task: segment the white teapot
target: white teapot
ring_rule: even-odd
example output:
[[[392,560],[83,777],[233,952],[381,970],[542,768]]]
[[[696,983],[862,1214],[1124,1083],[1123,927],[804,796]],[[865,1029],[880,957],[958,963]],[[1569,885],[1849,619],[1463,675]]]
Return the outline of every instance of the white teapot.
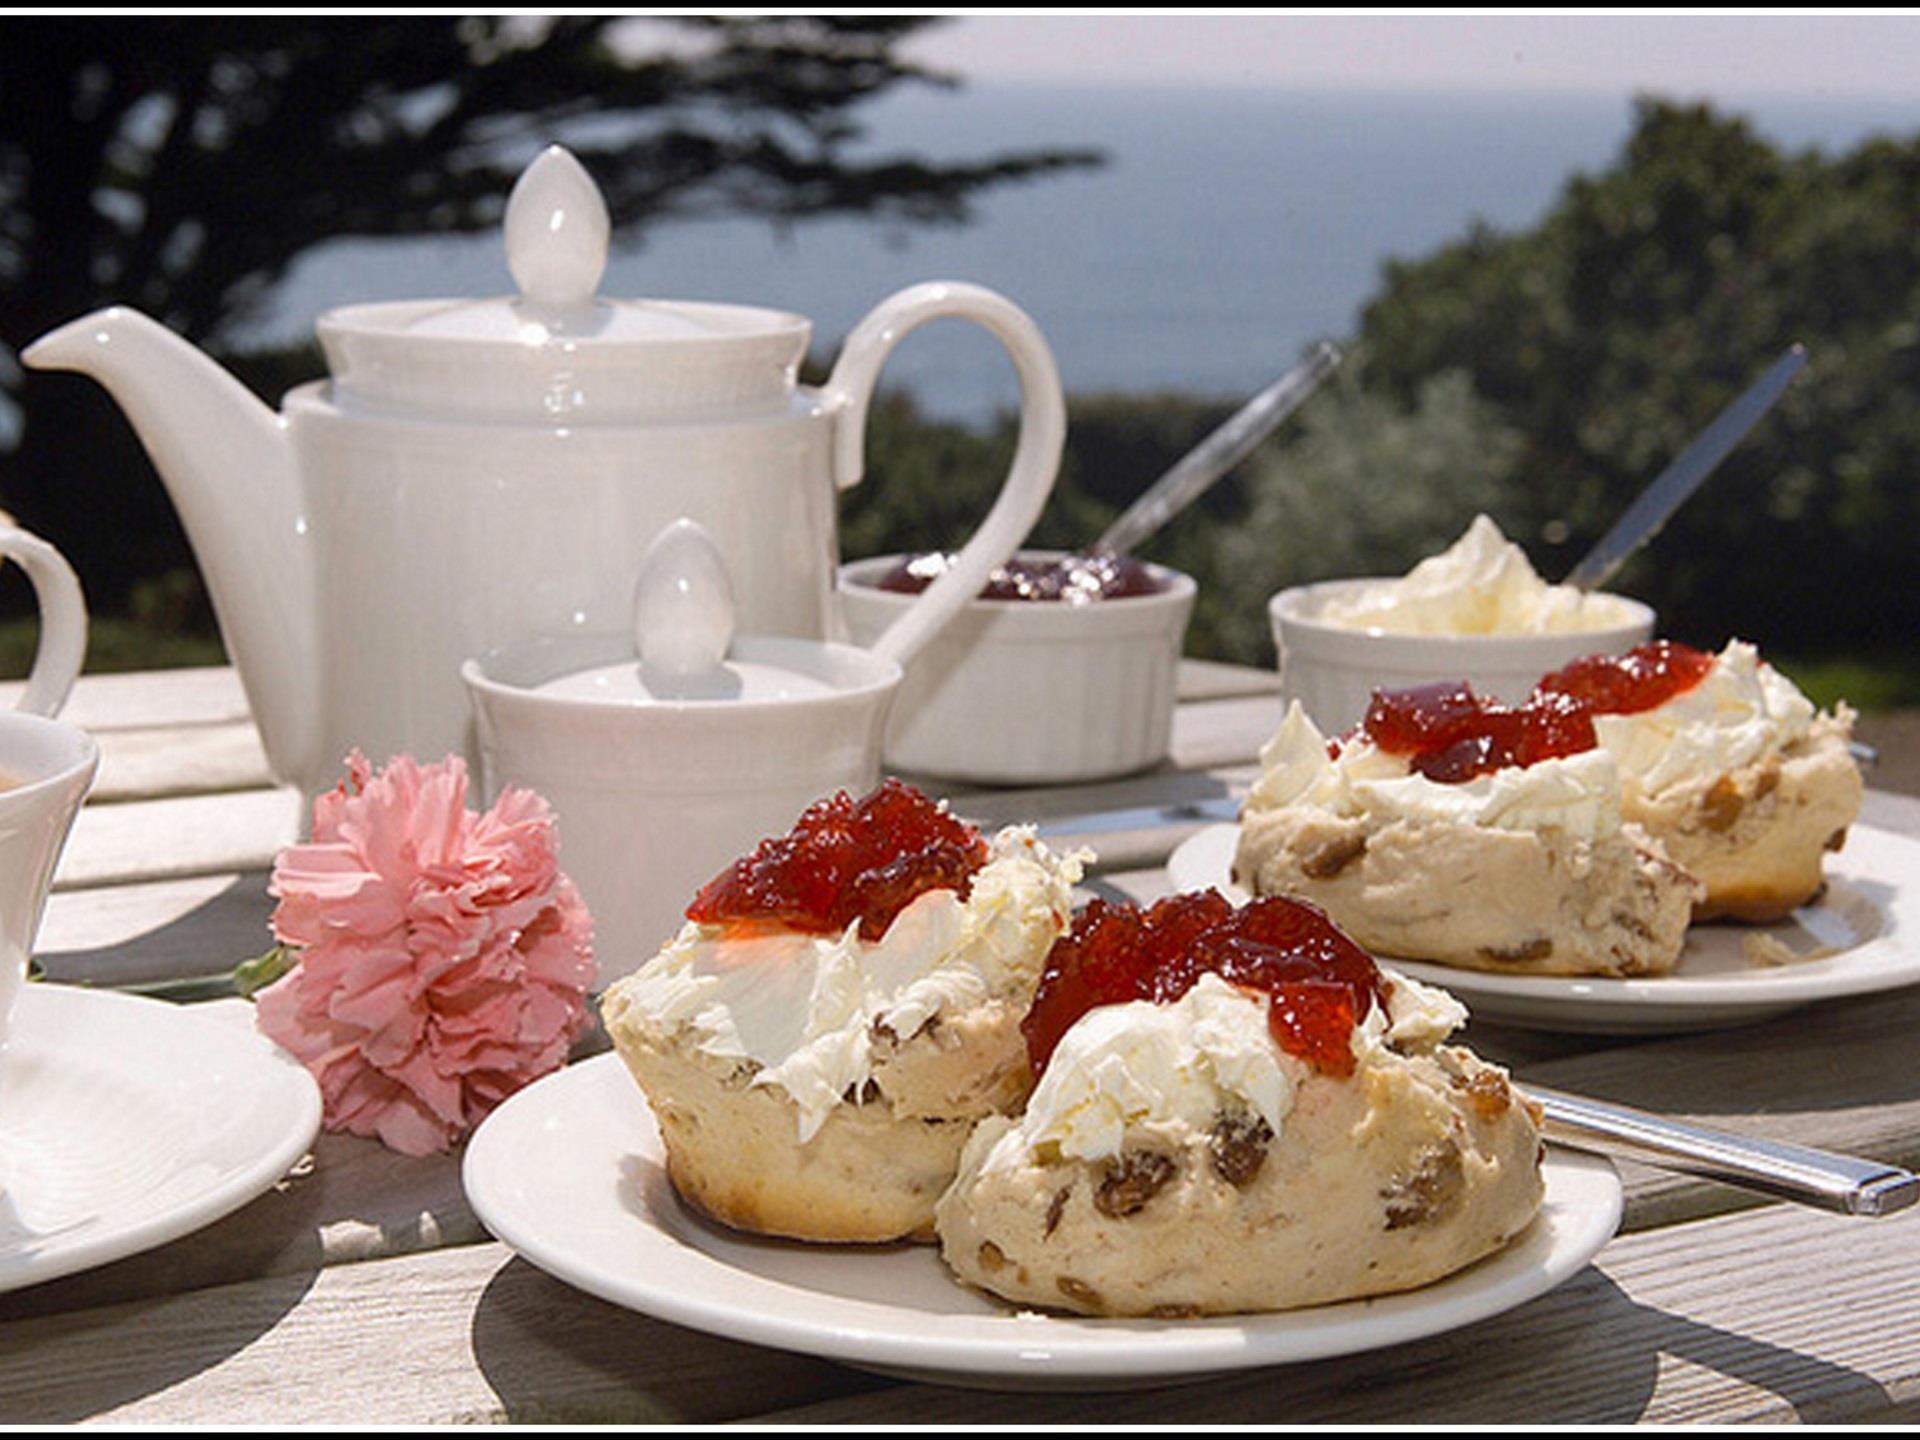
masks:
[[[345,753],[476,756],[460,666],[464,658],[545,638],[623,628],[631,615],[639,560],[654,535],[683,515],[706,527],[733,575],[741,628],[772,635],[843,638],[836,598],[836,494],[862,478],[865,418],[882,363],[905,333],[939,316],[974,319],[1004,344],[1017,370],[1023,407],[1015,456],[1000,495],[954,567],[874,649],[899,659],[955,614],[1028,534],[1051,491],[1065,434],[1064,406],[1052,353],[1030,318],[1002,297],[971,284],[917,284],[881,302],[850,334],[824,387],[796,384],[812,325],[799,315],[748,306],[598,298],[611,227],[599,189],[570,153],[553,146],[522,174],[508,202],[503,232],[517,298],[372,303],[327,311],[316,325],[331,377],[290,391],[277,415],[203,354],[139,313],[115,306],[66,324],[21,352],[29,366],[85,372],[104,384],[129,415],[180,512],[277,777],[314,794],[334,784]]]

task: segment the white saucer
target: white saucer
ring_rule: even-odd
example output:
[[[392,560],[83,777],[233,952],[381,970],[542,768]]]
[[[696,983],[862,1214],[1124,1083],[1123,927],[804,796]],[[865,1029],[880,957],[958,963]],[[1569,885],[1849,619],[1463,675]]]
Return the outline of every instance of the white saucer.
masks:
[[[273,1185],[309,1148],[319,1128],[322,1104],[318,1087],[306,1070],[246,1023],[208,1010],[111,992],[37,982],[23,988],[0,1065],[0,1291],[15,1289],[112,1261],[177,1238],[236,1209]]]
[[[1819,901],[1772,925],[1705,924],[1691,928],[1677,969],[1667,976],[1633,979],[1507,975],[1387,958],[1407,976],[1453,991],[1478,1018],[1532,1028],[1593,1033],[1648,1033],[1713,1028],[1758,1021],[1816,1001],[1869,993],[1920,983],[1920,883],[1920,841],[1866,824],[1854,824],[1841,851],[1826,858],[1827,889]],[[1221,824],[1198,832],[1174,851],[1166,868],[1176,891],[1216,887],[1237,901],[1247,896],[1229,880],[1239,829]],[[1743,939],[1764,932],[1798,955],[1818,956],[1781,965],[1757,966],[1745,958]]]
[[[615,1054],[570,1066],[517,1093],[485,1120],[469,1142],[462,1171],[467,1197],[486,1228],[536,1266],[589,1293],[665,1320],[748,1342],[816,1355],[868,1369],[949,1384],[1031,1389],[1115,1388],[1358,1352],[1438,1333],[1499,1313],[1547,1291],[1579,1271],[1613,1234],[1621,1213],[1621,1188],[1610,1163],[1550,1148],[1546,1202],[1533,1224],[1499,1254],[1419,1291],[1293,1312],[1172,1321],[1086,1319],[1017,1311],[960,1285],[929,1246],[819,1246],[760,1239],[718,1227],[681,1204],[666,1176],[657,1130],[644,1098]]]

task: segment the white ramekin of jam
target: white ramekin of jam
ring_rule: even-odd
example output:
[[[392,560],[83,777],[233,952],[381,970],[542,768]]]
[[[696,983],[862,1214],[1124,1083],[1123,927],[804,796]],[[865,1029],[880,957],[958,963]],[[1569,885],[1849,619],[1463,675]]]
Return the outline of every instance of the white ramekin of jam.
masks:
[[[910,661],[889,721],[884,763],[905,773],[988,784],[1063,784],[1115,777],[1149,769],[1166,758],[1170,740],[1178,660],[1197,591],[1194,579],[1178,571],[1129,559],[1024,550],[995,574],[984,591]],[[884,555],[843,565],[837,588],[852,644],[867,645],[941,572],[944,556]]]

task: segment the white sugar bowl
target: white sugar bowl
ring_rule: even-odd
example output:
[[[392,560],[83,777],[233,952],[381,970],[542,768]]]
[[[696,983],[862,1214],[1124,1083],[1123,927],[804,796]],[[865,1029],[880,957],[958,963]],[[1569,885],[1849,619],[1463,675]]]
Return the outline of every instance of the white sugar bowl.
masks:
[[[562,636],[469,659],[461,669],[475,717],[484,786],[489,803],[506,786],[530,787],[551,803],[558,821],[561,863],[593,914],[601,987],[640,967],[676,932],[696,891],[764,837],[785,832],[808,805],[840,789],[863,794],[879,782],[884,721],[903,674],[895,659],[849,645],[817,640],[733,634],[731,587],[718,551],[702,527],[683,519],[659,535],[642,566],[634,633]]]

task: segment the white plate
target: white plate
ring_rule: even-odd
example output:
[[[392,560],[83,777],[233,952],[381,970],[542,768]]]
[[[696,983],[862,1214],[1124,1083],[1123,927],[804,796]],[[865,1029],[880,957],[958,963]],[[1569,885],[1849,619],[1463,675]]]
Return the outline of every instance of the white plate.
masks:
[[[1393,959],[1394,967],[1417,980],[1447,988],[1483,1019],[1533,1028],[1594,1033],[1646,1033],[1712,1028],[1757,1021],[1812,1002],[1920,984],[1920,841],[1868,825],[1854,824],[1842,851],[1826,858],[1827,889],[1819,901],[1772,925],[1705,924],[1691,928],[1677,969],[1667,976],[1633,979],[1507,975]],[[1220,824],[1198,832],[1174,851],[1166,867],[1176,891],[1216,886],[1237,901],[1246,896],[1230,879],[1238,827]],[[1743,938],[1758,931],[1770,935],[1798,955],[1822,955],[1782,965],[1757,967],[1743,953]]]
[[[468,1144],[462,1176],[471,1205],[489,1230],[540,1269],[604,1299],[684,1326],[893,1374],[954,1384],[1020,1388],[1112,1388],[1349,1353],[1398,1343],[1468,1324],[1532,1299],[1578,1272],[1613,1234],[1622,1209],[1619,1179],[1606,1161],[1549,1150],[1546,1205],[1530,1227],[1498,1254],[1422,1290],[1376,1299],[1266,1315],[1171,1321],[1079,1319],[1015,1311],[959,1284],[929,1246],[822,1246],[758,1239],[710,1223],[679,1202],[665,1173],[658,1134],[645,1100],[615,1054],[573,1065],[519,1092],[486,1119]]]
[[[320,1090],[307,1071],[245,1022],[216,1012],[118,993],[40,983],[23,988],[0,1067],[0,1292],[103,1264],[170,1241],[225,1215],[272,1186],[310,1148],[322,1116]]]

